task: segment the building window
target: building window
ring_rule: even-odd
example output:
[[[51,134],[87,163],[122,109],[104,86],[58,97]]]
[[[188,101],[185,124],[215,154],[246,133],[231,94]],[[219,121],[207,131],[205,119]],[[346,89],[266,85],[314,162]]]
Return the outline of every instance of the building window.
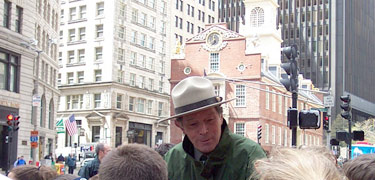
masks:
[[[125,33],[125,28],[123,26],[119,26],[118,32],[118,36],[120,39],[124,39]]]
[[[139,60],[139,66],[142,67],[147,67],[145,66],[146,62],[146,56],[141,54],[140,53]]]
[[[130,64],[135,65],[136,64],[137,54],[137,53],[132,51],[131,54],[130,60]]]
[[[215,84],[214,87],[214,91],[216,96],[220,96],[220,85],[219,84]]]
[[[269,142],[269,124],[265,124],[265,143],[268,144]]]
[[[120,70],[118,70],[118,80],[116,80],[120,83],[123,83],[124,81],[124,71]]]
[[[103,30],[104,32],[103,28],[103,24],[99,25],[96,25],[96,38],[104,37],[103,36]]]
[[[279,129],[279,140],[278,145],[280,145],[281,147],[282,143],[282,131],[281,127],[277,128]]]
[[[97,6],[97,14],[96,12],[97,16],[103,15],[104,13],[104,2],[100,2],[99,4],[98,2],[96,8]]]
[[[10,52],[2,51],[4,50],[0,49],[0,89],[18,93],[19,91],[19,72],[20,64],[19,55],[14,54]]]
[[[15,24],[15,28],[16,32],[21,33],[22,28],[23,8],[22,8],[18,6],[16,6],[16,13]]]
[[[82,63],[85,62],[85,49],[82,49],[78,50],[78,62]]]
[[[94,94],[94,108],[100,108],[101,106],[101,94]]]
[[[161,60],[160,62],[159,60],[160,66],[160,73],[164,74],[165,70],[165,62]]]
[[[134,9],[132,11],[132,22],[137,23],[138,21],[138,10]]]
[[[92,142],[99,142],[100,138],[100,126],[92,126],[92,140],[91,138]]]
[[[240,136],[245,136],[245,123],[235,123],[235,134],[242,135]]]
[[[149,90],[152,91],[153,91],[154,87],[154,79],[151,79],[150,77],[149,82]]]
[[[246,105],[246,89],[244,85],[236,85],[236,107],[245,107]]]
[[[210,56],[210,70],[211,72],[215,72],[219,71],[220,60],[219,53],[211,53]]]
[[[103,53],[102,55],[103,50],[102,47],[96,47],[95,49],[96,59],[94,60],[99,61],[103,60],[102,59]]]
[[[71,73],[67,73],[67,82],[69,85],[74,83],[74,77],[73,72],[69,72]]]
[[[122,101],[123,95],[121,94],[117,94],[117,96],[116,101],[117,99],[116,104],[116,108],[118,109],[122,109]]]
[[[137,106],[138,104],[137,112],[140,113],[145,113],[145,99],[139,98],[138,99]]]
[[[152,70],[154,70],[154,63],[155,59],[151,57],[149,57],[146,66],[147,64],[147,69]]]
[[[79,7],[80,11],[79,18],[82,19],[86,18],[86,6],[81,6]]]
[[[86,36],[85,31],[85,27],[81,28],[79,28],[79,40],[85,40],[85,34]]]
[[[122,138],[122,127],[116,127],[115,142],[115,147],[117,147],[121,145],[123,141]]]
[[[159,81],[159,92],[162,93],[163,91],[163,83],[164,85],[163,81]]]
[[[3,26],[7,28],[10,28],[10,23],[11,7],[11,2],[10,2],[6,0],[4,2],[4,9],[3,22]]]
[[[152,114],[152,109],[153,101],[152,100],[148,100],[147,103],[147,114]]]
[[[134,111],[134,102],[135,98],[133,97],[129,97],[129,106],[128,104],[129,111]]]
[[[140,20],[140,24],[144,26],[147,26],[147,15],[145,13],[141,13]]]
[[[284,146],[286,147],[288,144],[288,130],[286,129],[284,129]]]
[[[276,95],[275,92],[276,94],[275,90],[272,90],[272,111],[275,112],[276,112]]]
[[[135,74],[131,73],[130,74],[130,84],[131,86],[135,86],[136,76]]]
[[[77,72],[77,77],[78,83],[84,83],[84,71],[81,71]]]
[[[69,32],[69,42],[75,41],[75,29],[70,29]]]
[[[159,102],[158,105],[158,115],[159,117],[163,116],[163,104],[164,106],[163,102]]]
[[[99,82],[102,81],[102,70],[96,70],[94,71],[95,77],[95,82]]]
[[[68,95],[67,98],[67,109],[70,110],[79,109],[83,109],[83,95],[81,94],[79,95]]]
[[[118,61],[119,61],[123,62],[124,60],[124,54],[125,50],[121,48],[118,48]]]
[[[272,127],[272,144],[276,144],[276,128],[273,124]]]
[[[70,16],[69,20],[71,21],[76,19],[76,8],[74,7],[75,8],[70,8]]]
[[[145,87],[145,76],[140,76],[139,79],[139,88],[140,88],[144,89]]]
[[[137,44],[137,31],[132,31],[131,40],[132,43]]]
[[[151,37],[150,36],[149,43],[148,41],[149,45],[148,48],[152,50],[154,50],[154,48],[155,38]]]
[[[278,95],[278,99],[279,103],[278,101],[279,109],[279,114],[282,114],[283,109],[282,108],[282,96],[280,95]]]
[[[141,33],[140,40],[140,44],[141,46],[146,47],[146,34]]]
[[[251,10],[250,19],[250,23],[252,27],[261,27],[264,23],[264,10],[262,9],[263,8],[257,7]]]

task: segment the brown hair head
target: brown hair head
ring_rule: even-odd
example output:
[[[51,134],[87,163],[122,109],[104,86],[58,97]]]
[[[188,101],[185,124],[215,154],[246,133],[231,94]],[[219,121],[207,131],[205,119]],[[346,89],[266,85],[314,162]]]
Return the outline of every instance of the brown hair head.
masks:
[[[343,170],[348,178],[350,180],[371,180],[375,179],[375,154],[364,154],[366,155],[361,155],[347,162],[343,165]]]
[[[14,168],[10,171],[10,173],[8,176],[12,178],[14,180],[22,180],[26,179],[31,180],[42,180],[42,177],[37,166],[31,165],[24,165],[22,166],[18,166]]]

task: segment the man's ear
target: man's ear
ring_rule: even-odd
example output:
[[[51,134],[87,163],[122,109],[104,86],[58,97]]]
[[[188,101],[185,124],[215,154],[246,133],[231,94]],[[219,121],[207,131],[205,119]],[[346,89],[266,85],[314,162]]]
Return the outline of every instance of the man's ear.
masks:
[[[184,127],[183,129],[182,122],[181,121],[175,120],[175,125],[178,127],[184,132]]]

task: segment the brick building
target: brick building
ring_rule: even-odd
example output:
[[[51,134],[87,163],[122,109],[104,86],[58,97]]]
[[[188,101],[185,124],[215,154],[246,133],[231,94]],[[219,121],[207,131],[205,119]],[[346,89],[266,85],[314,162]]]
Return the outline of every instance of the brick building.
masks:
[[[263,148],[268,151],[275,146],[291,146],[291,131],[287,126],[287,110],[292,104],[291,95],[279,82],[279,77],[270,72],[262,60],[262,53],[254,53],[248,50],[251,46],[247,46],[246,43],[254,43],[243,36],[226,28],[226,23],[214,24],[206,26],[205,30],[187,41],[180,54],[176,54],[171,61],[171,89],[181,80],[189,76],[205,76],[213,81],[217,95],[221,96],[224,100],[236,97],[237,99],[224,105],[224,117],[228,124],[230,130],[235,133],[242,135],[257,142],[257,126],[262,124],[262,138],[259,140]],[[321,145],[323,132],[322,128],[315,130],[298,130],[297,139],[297,145]],[[320,100],[312,94],[302,91],[299,93],[298,109],[322,108]],[[181,142],[183,135],[181,131],[171,121],[171,142],[176,143]],[[173,105],[170,112],[174,113]],[[305,85],[309,85],[308,83],[299,83]],[[310,85],[305,87],[311,87],[311,80]]]

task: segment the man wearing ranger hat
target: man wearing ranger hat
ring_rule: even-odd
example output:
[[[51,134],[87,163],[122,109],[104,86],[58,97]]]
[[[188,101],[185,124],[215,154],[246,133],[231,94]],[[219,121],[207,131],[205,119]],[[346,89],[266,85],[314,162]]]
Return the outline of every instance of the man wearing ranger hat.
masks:
[[[221,104],[229,102],[234,99],[224,101],[215,95],[213,85],[211,81],[202,77],[188,77],[177,84],[173,89],[171,94],[175,110],[176,115],[159,121],[159,122],[172,119],[176,119],[174,124],[182,130],[185,135],[183,142],[177,145],[164,155],[168,165],[168,176],[170,180],[180,180],[184,179],[189,180],[211,179],[215,180],[222,179],[244,180],[249,178],[253,173],[254,160],[266,157],[264,152],[258,144],[245,137],[231,133],[228,128],[227,124],[223,117]]]

